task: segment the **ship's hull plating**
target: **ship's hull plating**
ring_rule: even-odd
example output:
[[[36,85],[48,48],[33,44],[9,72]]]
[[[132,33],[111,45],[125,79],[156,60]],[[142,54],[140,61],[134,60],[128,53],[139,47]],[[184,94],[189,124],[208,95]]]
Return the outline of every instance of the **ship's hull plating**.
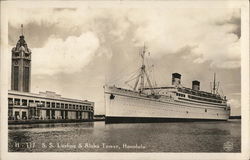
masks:
[[[134,92],[118,89],[114,87],[105,87],[105,93],[106,123],[129,123],[133,122],[137,123],[146,122],[156,122],[191,121],[198,121],[221,120],[228,120],[230,114],[230,110],[227,110],[226,106],[220,105],[205,104],[190,102],[180,101],[172,99],[157,99],[144,96]]]

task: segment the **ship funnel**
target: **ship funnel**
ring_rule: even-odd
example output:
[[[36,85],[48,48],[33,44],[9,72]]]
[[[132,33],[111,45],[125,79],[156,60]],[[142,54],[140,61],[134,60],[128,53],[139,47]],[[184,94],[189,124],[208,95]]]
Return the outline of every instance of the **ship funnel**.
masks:
[[[200,82],[196,80],[195,80],[193,81],[192,82],[192,89],[194,90],[198,90],[196,91],[200,90]]]
[[[173,85],[177,86],[181,84],[181,74],[177,73],[173,73],[172,76],[172,85]]]

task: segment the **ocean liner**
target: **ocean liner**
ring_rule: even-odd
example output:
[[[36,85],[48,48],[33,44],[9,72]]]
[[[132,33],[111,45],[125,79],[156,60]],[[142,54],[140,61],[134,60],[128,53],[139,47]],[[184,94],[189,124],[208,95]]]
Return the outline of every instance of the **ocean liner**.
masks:
[[[211,92],[201,91],[200,88],[200,82],[196,80],[192,81],[192,88],[188,88],[181,85],[181,74],[177,73],[172,73],[172,85],[168,86],[160,87],[153,86],[149,77],[144,60],[146,51],[145,46],[140,54],[142,59],[142,63],[139,74],[136,77],[135,83],[132,89],[120,88],[114,85],[105,85],[104,88],[106,117],[105,119],[105,123],[117,123],[140,122],[157,122],[180,121],[187,121],[228,120],[230,113],[230,107],[227,103],[226,97],[219,94],[218,91],[218,85],[215,80],[215,74],[214,76],[214,80],[211,86]]]

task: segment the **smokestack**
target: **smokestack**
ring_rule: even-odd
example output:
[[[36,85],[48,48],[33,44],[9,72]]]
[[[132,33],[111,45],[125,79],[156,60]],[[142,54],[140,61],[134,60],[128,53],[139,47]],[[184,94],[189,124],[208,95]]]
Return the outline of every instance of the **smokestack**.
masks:
[[[192,89],[195,90],[199,91],[200,89],[200,82],[196,80],[192,81]]]
[[[172,76],[172,85],[173,85],[177,86],[181,84],[181,74],[177,73],[173,73]]]

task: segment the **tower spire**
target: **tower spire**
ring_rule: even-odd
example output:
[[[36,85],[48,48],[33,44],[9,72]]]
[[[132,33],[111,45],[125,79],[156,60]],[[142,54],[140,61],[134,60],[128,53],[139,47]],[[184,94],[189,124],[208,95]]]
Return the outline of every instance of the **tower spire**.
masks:
[[[23,24],[21,24],[21,36],[23,36]]]

